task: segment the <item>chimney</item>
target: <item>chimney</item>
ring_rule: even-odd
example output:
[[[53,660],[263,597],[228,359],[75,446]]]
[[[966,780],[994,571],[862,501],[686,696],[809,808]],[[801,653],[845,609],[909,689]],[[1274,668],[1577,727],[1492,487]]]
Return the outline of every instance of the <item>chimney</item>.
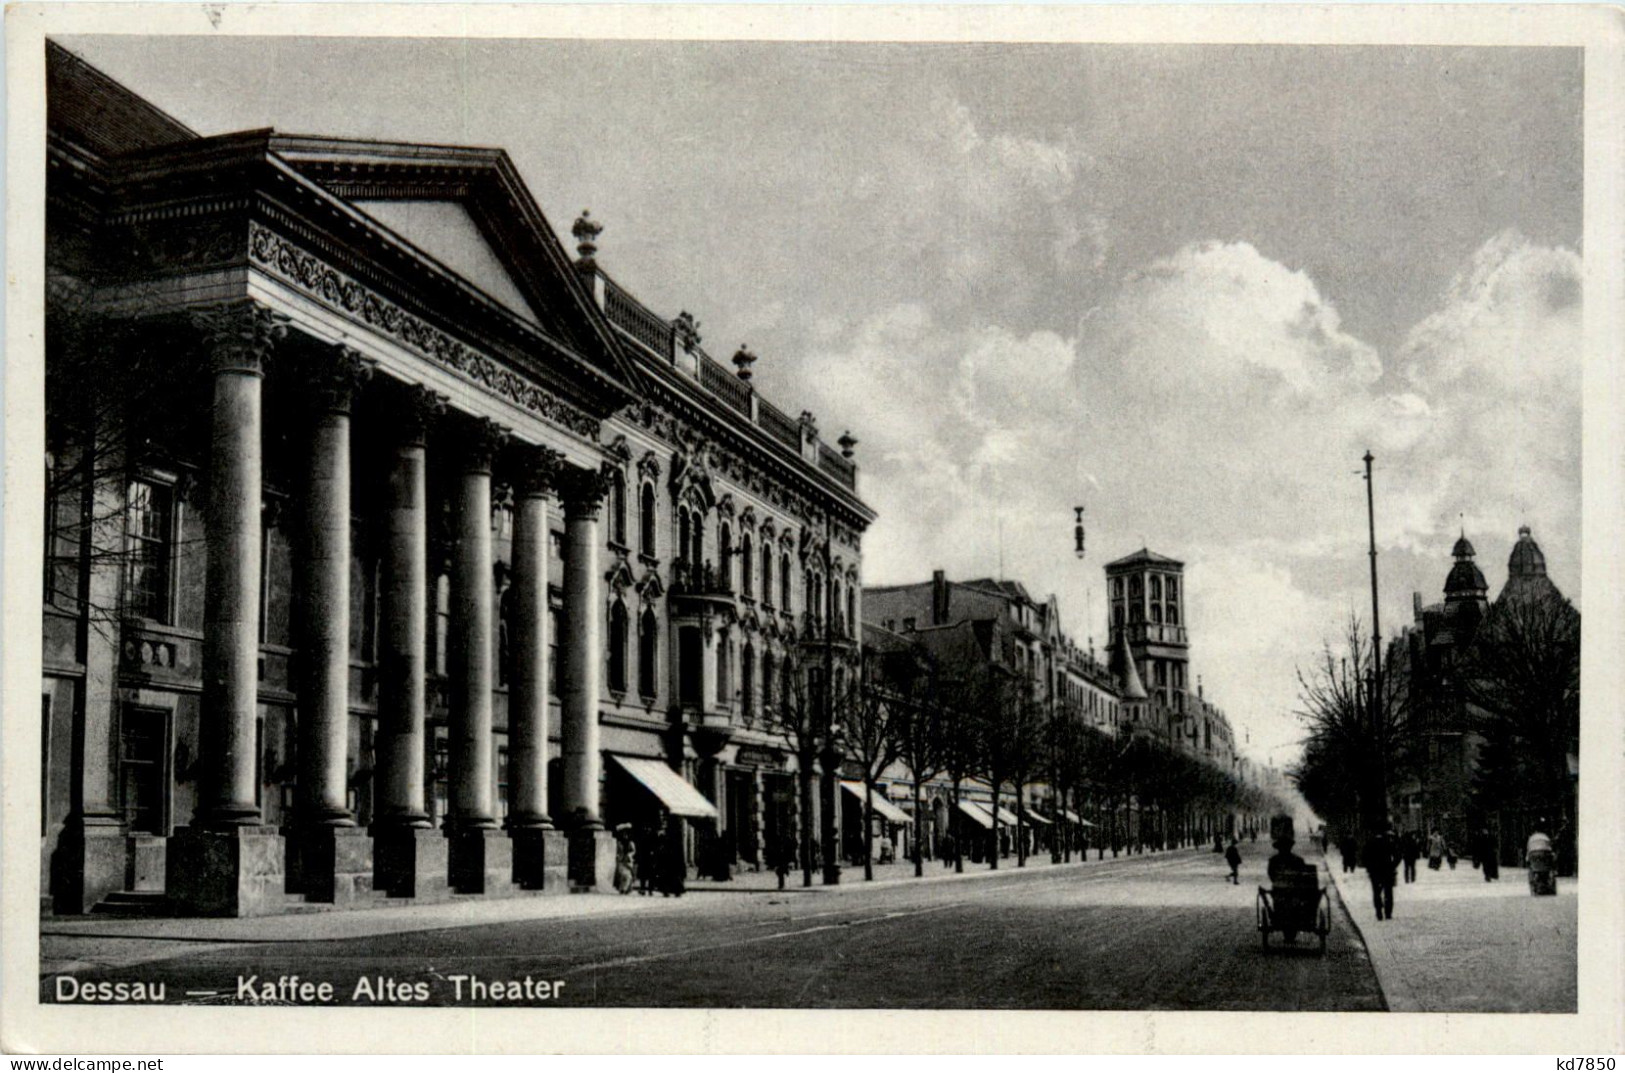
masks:
[[[938,569],[933,572],[932,585],[932,625],[942,625],[947,622],[949,610],[949,592],[944,570]]]

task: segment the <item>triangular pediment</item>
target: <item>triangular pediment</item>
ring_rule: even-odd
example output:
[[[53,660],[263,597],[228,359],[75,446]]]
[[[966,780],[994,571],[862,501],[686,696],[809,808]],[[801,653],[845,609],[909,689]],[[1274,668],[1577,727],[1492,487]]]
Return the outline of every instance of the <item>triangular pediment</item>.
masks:
[[[270,147],[287,165],[433,260],[461,282],[572,350],[620,386],[635,383],[636,371],[580,277],[578,271],[505,152],[489,148],[389,143],[275,134]]]
[[[464,204],[450,200],[353,199],[351,203],[401,236],[513,312],[540,327],[540,320],[496,252],[485,238]]]

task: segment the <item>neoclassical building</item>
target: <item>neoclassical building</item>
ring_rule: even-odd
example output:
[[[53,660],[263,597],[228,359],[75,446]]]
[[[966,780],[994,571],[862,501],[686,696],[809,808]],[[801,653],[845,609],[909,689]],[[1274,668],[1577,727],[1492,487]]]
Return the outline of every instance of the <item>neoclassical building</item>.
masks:
[[[831,447],[808,412],[791,417],[755,392],[744,347],[729,368],[706,354],[692,316],[657,317],[599,267],[596,223],[583,213],[571,257],[502,150],[292,136],[266,130],[203,137],[58,46],[48,46],[46,535],[41,779],[43,892],[58,913],[156,902],[181,913],[260,914],[301,902],[340,903],[591,887],[607,879],[615,824],[648,828],[689,817],[688,850],[713,870],[761,864],[797,816],[790,757],[771,715],[803,678],[855,660],[861,595],[861,537],[874,515],[859,497],[851,436]]]

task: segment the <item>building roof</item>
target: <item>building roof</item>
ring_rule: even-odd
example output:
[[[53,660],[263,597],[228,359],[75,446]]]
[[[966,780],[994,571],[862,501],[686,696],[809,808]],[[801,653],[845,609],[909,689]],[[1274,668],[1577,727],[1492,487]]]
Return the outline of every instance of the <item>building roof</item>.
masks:
[[[1481,570],[1470,559],[1462,558],[1454,564],[1447,577],[1444,588],[1447,597],[1481,595],[1487,591],[1487,582]]]
[[[1032,602],[1031,598],[1020,582],[1011,580],[996,580],[992,578],[981,578],[968,581],[956,583],[961,586],[995,594],[1009,598],[1028,602]]]
[[[1128,647],[1124,631],[1119,630],[1111,656],[1111,671],[1121,684],[1122,694],[1125,700],[1136,701],[1145,700],[1148,696]]]
[[[1104,569],[1108,571],[1124,567],[1143,564],[1150,565],[1184,566],[1181,561],[1157,553],[1151,552],[1146,547],[1135,552],[1106,564]]]
[[[69,133],[76,142],[105,158],[132,151],[194,140],[198,134],[55,42],[46,41],[47,63],[46,67],[48,128]]]
[[[1509,557],[1508,566],[1509,577],[1523,577],[1546,576],[1547,570],[1543,552],[1532,536],[1528,525],[1520,527],[1518,539]]]

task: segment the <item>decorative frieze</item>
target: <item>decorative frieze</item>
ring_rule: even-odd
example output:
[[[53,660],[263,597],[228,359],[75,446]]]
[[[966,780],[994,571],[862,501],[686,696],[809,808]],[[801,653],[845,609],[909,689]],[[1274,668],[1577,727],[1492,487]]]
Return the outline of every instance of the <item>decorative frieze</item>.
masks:
[[[452,371],[491,394],[584,437],[597,441],[602,423],[548,391],[406,311],[259,224],[250,223],[249,252],[251,261],[285,282],[341,312],[353,316],[419,354]]]

